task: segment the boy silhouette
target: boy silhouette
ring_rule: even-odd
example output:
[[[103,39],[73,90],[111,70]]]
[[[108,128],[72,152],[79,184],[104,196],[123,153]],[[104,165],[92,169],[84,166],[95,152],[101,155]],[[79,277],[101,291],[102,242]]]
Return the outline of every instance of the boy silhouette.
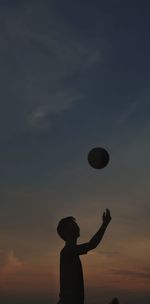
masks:
[[[82,267],[81,262],[79,256],[85,254],[89,251],[95,249],[101,241],[103,237],[107,227],[111,220],[111,217],[109,209],[106,209],[106,212],[103,213],[102,220],[102,225],[96,233],[90,240],[89,242],[77,245],[77,240],[80,235],[80,229],[76,222],[75,218],[71,216],[61,219],[57,227],[57,231],[60,237],[65,241],[65,247],[61,250],[60,255],[60,291],[59,298],[60,296],[59,304],[84,304],[84,287]]]

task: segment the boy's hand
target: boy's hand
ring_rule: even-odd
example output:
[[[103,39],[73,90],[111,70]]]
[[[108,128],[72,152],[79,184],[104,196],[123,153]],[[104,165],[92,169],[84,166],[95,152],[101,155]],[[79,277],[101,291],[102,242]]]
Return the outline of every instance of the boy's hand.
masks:
[[[107,226],[110,222],[111,220],[110,210],[108,209],[105,210],[107,211],[103,213],[103,224]]]

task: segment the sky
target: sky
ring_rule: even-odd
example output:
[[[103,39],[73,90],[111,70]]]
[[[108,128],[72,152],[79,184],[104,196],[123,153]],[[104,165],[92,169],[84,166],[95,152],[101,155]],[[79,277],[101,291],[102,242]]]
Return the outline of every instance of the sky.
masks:
[[[57,303],[59,291],[59,253],[64,244],[56,232],[57,223],[62,218],[70,215],[75,217],[81,229],[81,235],[79,243],[88,241],[101,225],[103,211],[107,208],[111,209],[112,221],[100,246],[82,258],[85,280],[86,304],[107,303],[116,295],[123,304],[148,303],[150,300],[150,268],[149,264],[150,248],[149,238],[150,224],[149,220],[150,210],[150,164],[149,160],[150,148],[150,41],[149,37],[150,27],[150,5],[148,1],[130,0],[75,1],[41,0],[31,1],[0,0],[0,152],[0,301],[4,304],[52,304]],[[101,170],[96,170],[90,167],[87,161],[88,151],[97,146],[103,147],[109,152],[110,162],[107,167]]]

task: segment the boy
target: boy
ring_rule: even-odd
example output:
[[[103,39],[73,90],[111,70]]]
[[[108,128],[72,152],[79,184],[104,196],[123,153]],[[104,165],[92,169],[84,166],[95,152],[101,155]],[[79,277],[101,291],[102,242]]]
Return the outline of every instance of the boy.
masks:
[[[85,254],[89,251],[97,247],[102,239],[106,229],[111,220],[110,210],[106,209],[106,212],[103,213],[103,222],[97,233],[93,236],[89,242],[77,245],[77,239],[80,235],[80,229],[75,220],[75,218],[71,217],[67,217],[62,219],[58,224],[57,231],[59,235],[65,242],[65,247],[61,250],[60,257],[60,295],[59,293],[60,299],[59,304],[84,304],[84,288],[82,267],[79,255]]]

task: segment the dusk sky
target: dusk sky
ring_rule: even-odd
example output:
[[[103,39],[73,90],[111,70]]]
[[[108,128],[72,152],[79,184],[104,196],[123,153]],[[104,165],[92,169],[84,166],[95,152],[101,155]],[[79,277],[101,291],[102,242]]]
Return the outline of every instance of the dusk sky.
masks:
[[[101,244],[92,252],[81,258],[84,271],[86,304],[108,303],[116,295],[122,304],[148,304],[150,300],[150,219],[150,46],[150,2],[146,0],[92,0],[46,0],[0,0],[0,180],[0,304],[57,304],[59,292],[59,253],[64,244],[56,232],[57,222],[64,216],[74,216],[81,229],[79,243],[88,241],[102,224],[102,215],[105,208],[110,208],[112,216],[112,221]],[[87,159],[89,150],[97,146],[104,147],[110,153],[110,164],[102,170],[96,170],[89,166]]]

